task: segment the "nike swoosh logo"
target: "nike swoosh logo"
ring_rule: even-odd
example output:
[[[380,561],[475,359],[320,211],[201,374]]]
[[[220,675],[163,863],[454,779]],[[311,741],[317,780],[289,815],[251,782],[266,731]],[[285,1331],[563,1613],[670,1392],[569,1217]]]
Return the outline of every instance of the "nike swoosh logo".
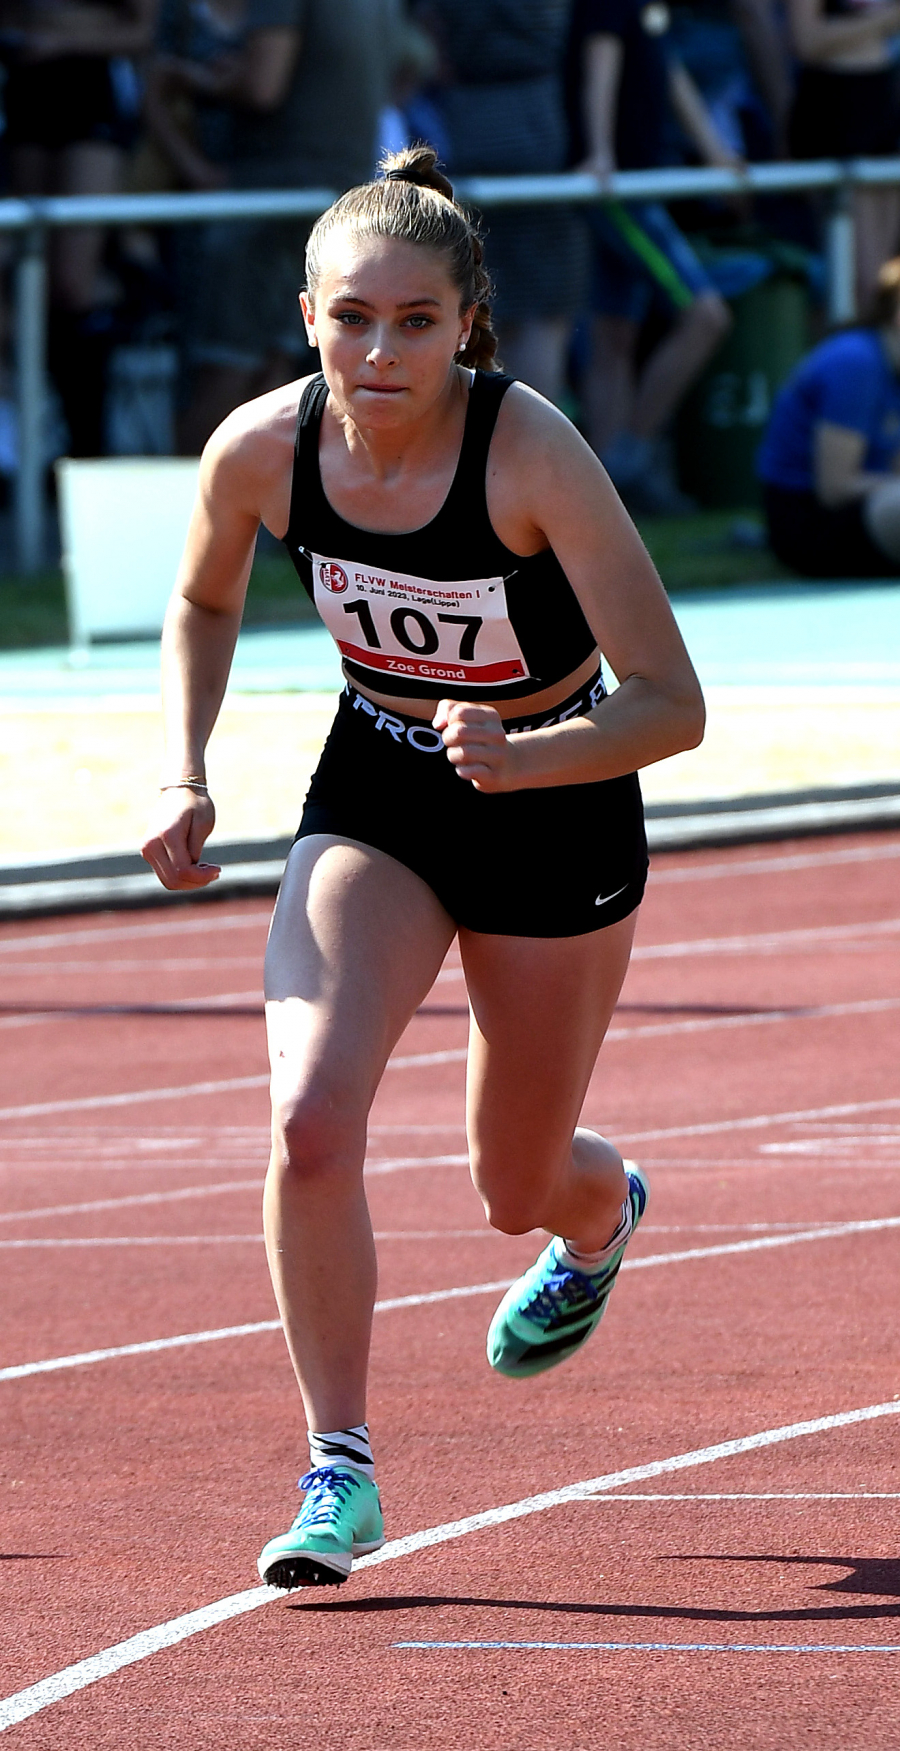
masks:
[[[621,888],[606,896],[598,896],[594,902],[597,907],[608,903],[622,893],[626,891],[628,884],[624,884]]]

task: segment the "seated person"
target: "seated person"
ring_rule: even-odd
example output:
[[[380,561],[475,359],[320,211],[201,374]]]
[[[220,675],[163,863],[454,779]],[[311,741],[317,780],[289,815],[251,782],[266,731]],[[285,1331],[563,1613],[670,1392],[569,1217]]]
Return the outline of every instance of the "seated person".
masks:
[[[819,577],[863,577],[900,575],[900,256],[882,265],[868,322],[826,338],[795,370],[779,394],[758,459],[758,472],[763,483],[770,544],[777,556],[803,575]]]

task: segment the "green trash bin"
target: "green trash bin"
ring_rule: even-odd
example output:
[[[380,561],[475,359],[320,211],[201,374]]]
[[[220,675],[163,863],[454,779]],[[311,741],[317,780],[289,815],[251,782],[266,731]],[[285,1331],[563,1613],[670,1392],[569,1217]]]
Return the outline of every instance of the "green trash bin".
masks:
[[[731,301],[734,328],[686,400],[678,417],[676,435],[680,482],[684,490],[705,507],[742,508],[759,504],[760,490],[755,471],[755,459],[778,389],[811,344],[808,288],[798,277],[777,273]]]

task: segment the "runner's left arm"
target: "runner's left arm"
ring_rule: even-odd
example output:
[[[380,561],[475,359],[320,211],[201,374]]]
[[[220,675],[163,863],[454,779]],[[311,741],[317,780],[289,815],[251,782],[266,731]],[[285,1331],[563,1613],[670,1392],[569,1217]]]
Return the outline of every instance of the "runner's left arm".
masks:
[[[662,585],[646,549],[600,463],[563,414],[517,384],[506,397],[491,458],[492,476],[489,497],[492,518],[515,536],[515,551],[550,544],[561,562],[619,687],[585,716],[523,735],[506,738],[498,712],[480,705],[442,700],[434,719],[459,774],[487,792],[591,782],[619,776],[700,744],[705,726],[702,693]]]

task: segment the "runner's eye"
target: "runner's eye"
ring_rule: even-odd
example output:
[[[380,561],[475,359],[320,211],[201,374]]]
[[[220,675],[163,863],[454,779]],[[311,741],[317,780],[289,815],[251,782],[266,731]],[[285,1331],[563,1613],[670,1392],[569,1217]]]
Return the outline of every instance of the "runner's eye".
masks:
[[[417,329],[423,329],[434,325],[433,319],[426,315],[421,313],[416,313],[406,318],[404,326],[411,327]]]
[[[363,324],[365,320],[361,313],[349,310],[339,311],[335,313],[335,320],[340,324],[348,326],[358,326]]]

